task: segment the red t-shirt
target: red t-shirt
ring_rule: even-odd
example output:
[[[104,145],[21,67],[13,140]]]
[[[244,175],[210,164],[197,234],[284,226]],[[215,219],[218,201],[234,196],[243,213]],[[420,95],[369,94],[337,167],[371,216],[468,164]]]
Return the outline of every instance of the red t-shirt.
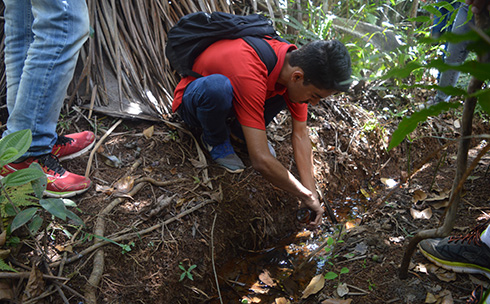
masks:
[[[230,81],[233,87],[233,103],[236,116],[240,124],[249,127],[265,130],[264,111],[265,100],[279,94],[284,96],[289,110],[293,118],[299,121],[307,121],[307,105],[289,102],[286,87],[277,83],[287,52],[297,48],[295,45],[282,42],[274,39],[266,40],[276,53],[278,60],[274,69],[269,76],[265,65],[251,46],[242,39],[221,40],[211,45],[197,57],[192,70],[204,76],[215,74],[225,75]],[[172,111],[176,111],[182,102],[182,96],[187,85],[195,79],[194,77],[184,77],[178,84],[175,90]]]

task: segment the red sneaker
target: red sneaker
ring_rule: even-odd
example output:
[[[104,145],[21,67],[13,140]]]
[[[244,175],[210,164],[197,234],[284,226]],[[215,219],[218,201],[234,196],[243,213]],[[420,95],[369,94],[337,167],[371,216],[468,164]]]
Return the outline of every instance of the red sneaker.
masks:
[[[54,197],[58,198],[71,197],[84,192],[88,190],[91,184],[90,179],[84,177],[70,172],[63,168],[56,157],[51,154],[48,154],[37,157],[31,157],[19,163],[11,163],[3,167],[0,172],[0,175],[4,177],[11,173],[21,169],[27,168],[32,163],[37,161],[45,173],[48,181],[46,190],[44,194],[49,197]]]
[[[89,131],[84,131],[84,132],[69,134],[65,136],[59,136],[53,148],[51,153],[59,159],[60,161],[72,159],[82,155],[87,152],[92,148],[95,143],[95,136],[93,132]]]

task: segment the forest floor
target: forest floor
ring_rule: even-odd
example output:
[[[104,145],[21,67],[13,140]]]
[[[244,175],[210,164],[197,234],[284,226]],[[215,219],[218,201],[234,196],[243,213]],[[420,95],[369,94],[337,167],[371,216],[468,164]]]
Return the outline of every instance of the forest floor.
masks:
[[[428,92],[418,92],[408,100],[398,96],[382,96],[380,92],[358,86],[350,95],[333,97],[310,109],[309,123],[314,151],[315,170],[319,189],[335,213],[336,225],[326,211],[323,224],[315,231],[308,231],[296,220],[297,200],[287,193],[274,187],[252,168],[245,150],[236,151],[248,167],[242,174],[230,174],[213,164],[174,117],[168,117],[168,122],[123,121],[107,136],[90,165],[93,185],[88,192],[72,199],[79,205],[75,211],[86,223],[86,228],[69,227],[64,230],[54,223],[46,230],[49,236],[46,250],[53,273],[68,279],[59,290],[54,288],[44,303],[64,303],[61,294],[66,296],[66,303],[89,303],[86,299],[95,296],[98,303],[431,303],[463,303],[477,284],[489,284],[483,276],[451,273],[434,266],[417,251],[412,256],[407,279],[399,279],[400,264],[409,242],[418,231],[440,226],[456,170],[457,144],[451,144],[425,163],[425,158],[440,147],[458,136],[458,123],[462,108],[431,118],[416,129],[410,144],[405,141],[390,151],[386,149],[392,134],[400,120],[399,115],[403,104],[407,115],[426,99]],[[480,161],[465,184],[453,233],[465,233],[487,218],[489,209],[490,156],[486,155]],[[268,129],[268,136],[276,151],[278,161],[297,175],[290,143],[290,117],[281,114]],[[10,259],[19,268],[31,269],[35,261],[30,243],[16,247]],[[64,116],[62,125],[68,133],[91,128],[82,115],[73,112]],[[66,169],[84,175],[89,155],[64,163]],[[100,116],[97,121],[99,140],[118,119]],[[490,134],[488,122],[476,114],[473,134]],[[9,282],[18,297],[29,288],[25,280]],[[474,139],[469,156],[469,164],[484,144],[481,139]],[[341,274],[337,278],[322,280],[325,274]],[[304,290],[313,279],[314,292]],[[394,188],[388,186],[389,180],[400,183]],[[328,246],[312,254],[325,241]],[[53,280],[45,280],[46,286],[52,286]],[[421,164],[420,171],[408,173]]]

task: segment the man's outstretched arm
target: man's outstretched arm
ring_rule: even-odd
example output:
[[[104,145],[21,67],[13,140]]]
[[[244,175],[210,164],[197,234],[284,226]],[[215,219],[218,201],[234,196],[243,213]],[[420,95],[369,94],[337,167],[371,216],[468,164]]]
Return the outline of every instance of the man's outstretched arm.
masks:
[[[297,179],[275,158],[271,154],[268,147],[267,142],[266,132],[263,130],[242,126],[245,137],[250,158],[254,169],[261,173],[263,177],[277,187],[294,195],[304,204],[316,212],[317,212],[317,217],[311,225],[318,226],[321,222],[323,211],[315,191],[312,191]]]

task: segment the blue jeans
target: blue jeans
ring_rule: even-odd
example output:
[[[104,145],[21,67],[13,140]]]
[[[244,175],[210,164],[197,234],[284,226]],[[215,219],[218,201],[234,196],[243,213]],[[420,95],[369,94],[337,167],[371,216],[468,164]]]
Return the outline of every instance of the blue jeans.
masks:
[[[465,41],[457,43],[448,43],[446,49],[449,55],[445,58],[445,62],[449,65],[461,65],[466,59],[469,53],[467,47],[470,41]],[[470,30],[469,23],[474,21],[466,22],[469,6],[465,4],[461,4],[451,28],[452,33],[461,35],[466,33]],[[444,87],[449,86],[456,87],[460,72],[455,70],[447,70],[440,74],[439,86]],[[439,89],[436,94],[436,101],[448,101],[450,97]]]
[[[88,37],[89,31],[88,9],[85,0],[4,0],[5,8],[5,59],[7,83],[7,105],[9,116],[4,136],[13,132],[25,129],[31,129],[33,137],[31,146],[25,157],[38,156],[50,152],[57,138],[56,127],[63,102],[66,96],[68,86],[72,79],[80,49]]]
[[[190,83],[185,90],[182,100],[182,104],[178,107],[178,112],[184,122],[193,127],[202,129],[204,141],[210,145],[215,146],[221,144],[229,139],[230,130],[227,121],[229,117],[234,118],[233,101],[233,88],[230,81],[226,76],[218,74],[214,74],[205,77],[199,78]],[[264,114],[265,126],[267,126],[278,113],[287,106],[284,99],[281,95],[277,95],[265,101]],[[233,119],[231,125],[232,133],[242,139],[244,139],[243,133],[240,125],[236,119]]]

